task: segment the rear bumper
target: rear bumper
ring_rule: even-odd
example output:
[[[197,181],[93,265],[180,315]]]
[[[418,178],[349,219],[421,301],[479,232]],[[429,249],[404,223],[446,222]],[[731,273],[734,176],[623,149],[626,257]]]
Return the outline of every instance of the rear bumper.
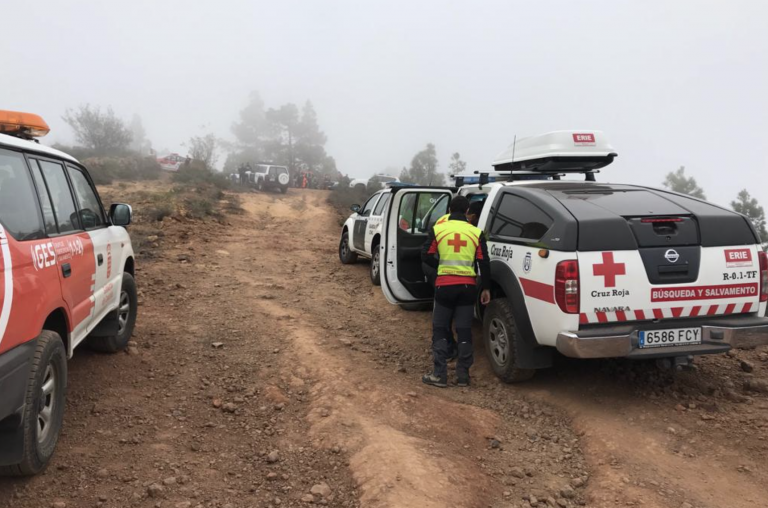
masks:
[[[662,322],[642,322],[612,326],[592,326],[576,331],[569,331],[558,334],[556,345],[559,352],[566,356],[576,358],[601,358],[624,357],[638,359],[722,353],[734,348],[750,348],[762,345],[768,345],[768,318],[753,316],[738,316],[709,319],[666,320]],[[702,344],[686,346],[675,346],[641,349],[638,345],[638,330],[646,330],[680,328],[693,328],[702,327]]]

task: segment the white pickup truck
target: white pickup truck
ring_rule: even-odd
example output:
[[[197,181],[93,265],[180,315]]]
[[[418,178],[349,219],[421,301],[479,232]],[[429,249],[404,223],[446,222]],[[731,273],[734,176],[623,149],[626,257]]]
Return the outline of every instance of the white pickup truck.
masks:
[[[633,359],[658,359],[668,366],[688,366],[695,355],[727,352],[732,347],[768,344],[768,319],[764,317],[768,295],[768,260],[750,220],[732,211],[686,195],[635,185],[597,183],[595,176],[599,169],[611,163],[616,155],[601,131],[561,131],[519,140],[496,159],[495,171],[508,174],[506,181],[445,188],[411,187],[395,188],[383,215],[379,245],[382,290],[391,303],[405,305],[431,301],[434,294],[421,269],[420,251],[430,226],[446,212],[449,199],[457,193],[485,202],[478,224],[487,237],[491,268],[492,290],[492,302],[483,309],[478,303],[477,316],[482,320],[485,347],[496,375],[508,382],[527,380],[539,369],[551,366],[555,351],[574,358],[626,357]],[[575,175],[580,181],[563,179]]]

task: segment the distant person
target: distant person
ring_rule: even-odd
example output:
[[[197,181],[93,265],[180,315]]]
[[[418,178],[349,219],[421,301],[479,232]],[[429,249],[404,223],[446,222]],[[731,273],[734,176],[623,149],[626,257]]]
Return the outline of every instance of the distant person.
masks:
[[[466,215],[468,222],[474,226],[477,227],[482,210],[485,200],[479,200],[471,202]]]
[[[241,185],[245,185],[246,181],[246,172],[247,170],[245,164],[241,164],[238,168],[239,179]]]

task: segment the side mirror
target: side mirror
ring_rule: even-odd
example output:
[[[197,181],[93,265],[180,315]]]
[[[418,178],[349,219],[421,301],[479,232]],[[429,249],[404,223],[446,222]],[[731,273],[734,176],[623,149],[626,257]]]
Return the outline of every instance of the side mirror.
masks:
[[[130,205],[124,204],[112,204],[110,208],[110,217],[112,225],[117,226],[121,226],[125,227],[131,224],[132,220],[132,209]]]
[[[350,208],[354,213],[358,213],[359,212],[361,208],[359,204],[353,204]]]

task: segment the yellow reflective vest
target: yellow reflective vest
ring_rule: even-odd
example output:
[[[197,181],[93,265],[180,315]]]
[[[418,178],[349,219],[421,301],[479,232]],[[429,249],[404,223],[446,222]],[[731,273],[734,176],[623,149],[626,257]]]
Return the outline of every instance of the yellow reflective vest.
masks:
[[[435,240],[439,257],[438,275],[450,275],[476,277],[475,264],[476,252],[480,245],[481,230],[467,222],[459,220],[447,220],[443,222],[438,221],[434,227]]]
[[[438,219],[435,224],[436,225],[441,224],[449,220],[450,214],[446,214]]]

